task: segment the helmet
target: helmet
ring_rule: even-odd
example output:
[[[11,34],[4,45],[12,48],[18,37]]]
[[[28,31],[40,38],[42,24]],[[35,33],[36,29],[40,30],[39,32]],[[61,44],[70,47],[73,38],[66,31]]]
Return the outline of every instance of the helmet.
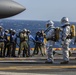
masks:
[[[24,28],[23,31],[26,32],[27,32],[27,29]]]
[[[61,20],[61,24],[69,24],[69,19],[67,17],[63,17]]]
[[[35,35],[38,35],[42,32],[39,31],[35,33],[37,34]]]
[[[47,24],[47,27],[55,25],[54,24],[54,22],[50,20],[48,20],[46,26]]]
[[[9,33],[8,32],[10,31],[6,29],[5,32]]]
[[[13,29],[13,33],[16,33],[15,29],[14,31]]]
[[[13,31],[13,29],[9,29],[9,31]]]
[[[13,29],[9,29],[9,33],[12,33]]]
[[[0,25],[0,29],[3,29],[2,25],[1,27]]]
[[[26,31],[29,33],[31,33],[31,31],[29,30]]]

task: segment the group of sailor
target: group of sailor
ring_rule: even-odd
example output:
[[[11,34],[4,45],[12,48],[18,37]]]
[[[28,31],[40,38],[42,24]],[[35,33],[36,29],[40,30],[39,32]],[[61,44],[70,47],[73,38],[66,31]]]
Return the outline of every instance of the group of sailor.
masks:
[[[19,58],[21,55],[22,49],[23,51],[23,55],[21,56],[25,57],[29,57],[30,55],[30,50],[29,39],[33,40],[34,42],[34,37],[33,39],[32,35],[28,35],[30,34],[30,31],[26,29],[24,29],[17,34],[16,35],[16,31],[12,29],[8,29],[7,31],[7,29],[5,30],[4,31],[2,26],[0,26],[0,57],[16,57],[18,55]],[[16,49],[18,45],[19,47],[18,54],[16,54]],[[19,41],[17,44],[17,39],[19,39]]]
[[[15,54],[15,50],[16,46],[15,42],[17,41],[16,38],[16,33],[15,35],[16,31],[11,29],[7,30],[7,28],[4,32],[3,29],[3,28],[4,27],[0,26],[0,50],[1,48],[0,53],[0,57],[2,57],[9,56],[7,57],[13,56],[14,58]],[[7,53],[6,51],[7,48]]]
[[[43,57],[46,53],[45,51],[46,51],[45,43],[46,44],[44,41],[45,37],[45,34],[43,30],[40,31],[38,31],[35,36],[35,42],[34,40],[35,45],[33,53],[33,55],[35,55],[39,54],[39,51]]]
[[[46,53],[47,51],[47,57],[48,57],[46,61],[44,62],[47,63],[52,63],[50,64],[54,63],[54,59],[53,55],[54,55],[53,47],[58,40],[60,43],[61,43],[63,56],[63,62],[62,60],[61,64],[68,64],[69,62],[69,46],[71,41],[74,36],[74,30],[75,30],[73,26],[71,26],[71,25],[68,18],[67,17],[63,17],[61,20],[61,25],[60,27],[56,27],[54,26],[54,22],[50,20],[48,21],[47,22],[46,27],[47,25],[47,29],[44,31],[42,30],[37,32],[35,38],[31,35],[30,36],[31,31],[28,30],[24,28],[24,29],[17,34],[16,35],[16,31],[12,29],[7,30],[7,28],[4,32],[3,29],[3,28],[4,27],[0,26],[0,50],[1,48],[0,53],[0,57],[16,57],[16,52],[15,54],[16,50],[16,45],[20,46],[19,47],[18,53],[18,57],[21,57],[21,53],[23,49],[23,53],[22,56],[25,57],[29,57],[30,55],[30,45],[29,43],[30,39],[34,42],[35,46],[34,50],[32,55],[38,54],[39,53],[39,49],[40,51],[42,56],[44,56]],[[17,38],[19,38],[20,42],[18,44],[17,42]],[[44,42],[44,41],[46,37],[47,43]],[[70,32],[72,31],[73,33]]]
[[[71,33],[72,29],[71,31],[71,25],[68,18],[67,17],[63,17],[61,20],[61,27],[58,27],[59,31],[59,33],[54,31],[56,30],[56,27],[54,26],[54,22],[49,20],[47,23],[47,27],[48,27],[46,31],[46,36],[47,42],[46,46],[47,50],[47,55],[48,57],[46,61],[44,62],[46,63],[50,63],[50,64],[54,63],[53,50],[53,46],[55,45],[56,39],[55,35],[58,34],[59,34],[58,37],[59,38],[58,42],[59,40],[62,47],[63,59],[62,63],[61,61],[60,64],[68,64],[69,62],[69,46],[72,39],[75,34],[72,35]],[[74,29],[73,28],[73,30],[74,30]],[[74,32],[73,31],[73,33],[74,33]]]

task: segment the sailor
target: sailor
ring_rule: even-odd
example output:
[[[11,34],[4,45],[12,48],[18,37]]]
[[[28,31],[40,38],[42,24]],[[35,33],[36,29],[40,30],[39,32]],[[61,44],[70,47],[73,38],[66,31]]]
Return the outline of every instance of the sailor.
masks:
[[[43,47],[44,41],[43,33],[42,35],[41,31],[39,31],[36,33],[35,40],[35,47],[32,55],[38,54],[39,53],[39,49],[40,50],[42,57],[43,55],[42,51]]]
[[[5,46],[4,47],[3,56],[4,58],[6,53],[6,56],[9,56],[9,53],[8,53],[10,49],[10,37],[9,30],[6,29],[4,33],[4,40],[5,38],[4,44]],[[6,51],[6,47],[7,49],[7,54]]]
[[[10,57],[11,57],[12,45],[11,40],[12,40],[11,36],[12,38],[12,33],[13,29],[9,29],[9,34],[7,36],[9,47],[9,49],[7,51],[7,55],[5,56]]]
[[[46,55],[46,42],[45,38],[46,34],[45,35],[44,30],[41,30],[41,37],[43,41],[40,42],[42,42],[41,46],[43,55]]]
[[[12,34],[10,40],[12,47],[11,55],[12,57],[16,57],[15,52],[16,48],[16,44],[17,40],[16,31],[14,30],[13,29]]]
[[[0,54],[1,58],[3,56],[4,46],[4,35],[3,28],[4,27],[0,26],[0,47],[1,49]]]
[[[39,37],[40,31],[38,31],[37,33],[36,31],[35,40],[35,45],[34,50],[32,55],[35,56],[33,55],[38,54],[39,50],[38,46],[39,48],[38,44],[39,46],[38,42],[37,42]]]
[[[42,56],[44,56],[43,51],[44,41],[44,37],[42,32],[41,30],[38,36],[38,41],[36,41],[38,45],[38,50],[39,48],[38,52],[38,54],[40,49],[40,51]]]
[[[31,54],[30,49],[30,45],[32,42],[32,45],[35,40],[33,36],[31,35],[31,31],[29,30],[27,30],[28,42],[27,40],[28,46],[28,56],[32,55]]]
[[[27,33],[27,29],[22,29],[24,30],[19,33],[20,41],[20,46],[18,54],[18,56],[19,58],[22,50],[23,50],[23,57],[26,57],[24,56],[28,57],[28,43],[27,45],[28,38]]]
[[[28,41],[27,39],[28,49],[28,56],[30,56],[30,47],[29,40],[30,42],[29,36],[31,32],[28,30],[27,29],[26,35],[27,33]]]
[[[54,35],[54,31],[55,27],[54,26],[54,22],[50,20],[46,22],[48,23],[45,25],[47,25],[47,29],[46,36],[47,42],[46,46],[47,50],[47,55],[48,57],[46,61],[45,62],[45,63],[49,63],[52,64],[54,62],[53,57],[53,47],[55,43],[54,38],[53,40]]]
[[[70,26],[69,19],[67,17],[63,17],[61,20],[61,25],[62,23],[61,30],[61,36],[60,34],[62,47],[63,57],[63,61],[59,64],[68,64],[69,62],[69,46],[71,41],[70,38]]]

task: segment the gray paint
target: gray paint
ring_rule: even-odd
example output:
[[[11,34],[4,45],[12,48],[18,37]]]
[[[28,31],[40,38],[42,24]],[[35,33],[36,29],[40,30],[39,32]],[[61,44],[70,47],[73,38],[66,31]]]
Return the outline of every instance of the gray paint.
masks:
[[[12,0],[0,0],[0,19],[3,18],[5,18],[13,16],[18,14],[25,10],[26,10],[26,8],[16,2],[15,2]]]

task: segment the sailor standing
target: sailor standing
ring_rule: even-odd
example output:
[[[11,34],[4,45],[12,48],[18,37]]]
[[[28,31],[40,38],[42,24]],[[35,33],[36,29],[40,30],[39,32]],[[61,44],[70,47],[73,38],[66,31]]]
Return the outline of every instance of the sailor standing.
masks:
[[[0,26],[0,46],[1,50],[0,53],[0,57],[3,57],[4,45],[4,33],[3,28],[4,27]]]
[[[21,52],[23,49],[23,57],[26,57],[24,56],[28,57],[28,42],[27,44],[28,38],[27,33],[27,29],[22,29],[24,30],[20,32],[19,35],[20,41],[20,45],[18,55],[19,58],[21,54]]]
[[[47,23],[46,38],[47,40],[46,49],[47,47],[47,55],[48,57],[46,61],[45,62],[45,63],[49,63],[52,64],[54,62],[53,57],[53,47],[55,43],[54,38],[53,40],[54,36],[54,30],[55,26],[54,28],[54,22],[49,20]]]
[[[4,37],[5,41],[4,42],[4,46],[3,57],[7,56],[7,58],[10,54],[9,55],[10,47],[10,37],[9,30],[6,29],[4,33]],[[6,52],[7,52],[7,53],[6,54]]]
[[[71,41],[70,38],[70,25],[69,21],[67,17],[63,17],[61,20],[62,27],[61,28],[61,38],[62,46],[63,58],[63,62],[59,63],[62,64],[68,64],[69,62],[69,45]]]

